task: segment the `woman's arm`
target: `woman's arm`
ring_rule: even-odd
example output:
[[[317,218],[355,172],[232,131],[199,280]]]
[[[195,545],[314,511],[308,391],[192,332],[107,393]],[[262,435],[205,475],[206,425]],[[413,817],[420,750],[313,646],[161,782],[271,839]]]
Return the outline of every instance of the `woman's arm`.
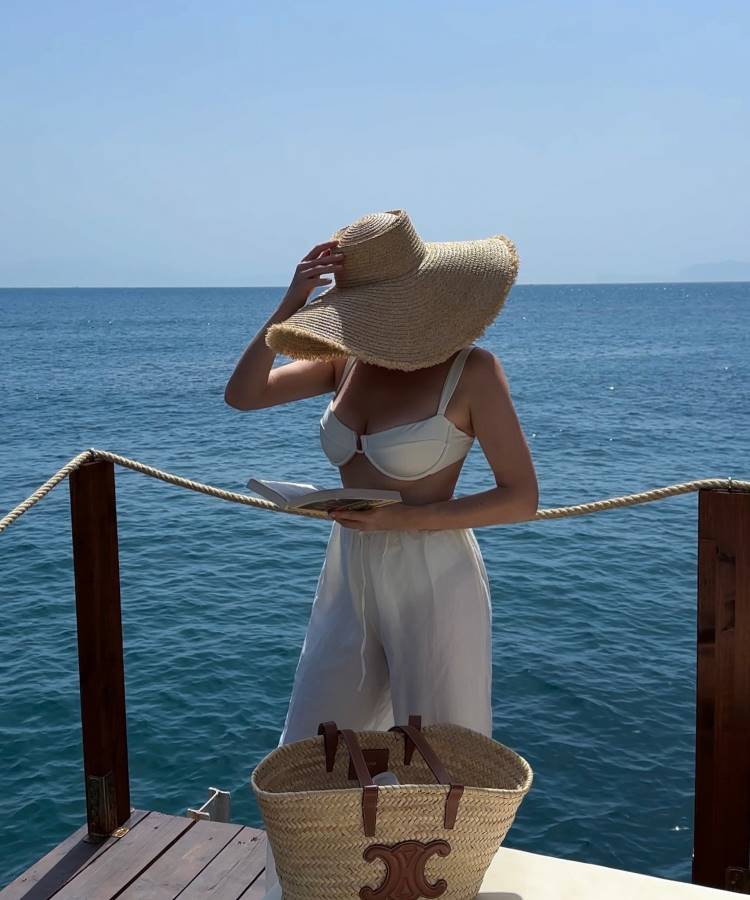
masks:
[[[419,530],[435,530],[476,527],[525,521],[534,518],[538,508],[538,482],[529,449],[513,404],[508,383],[499,360],[488,351],[478,348],[470,356],[465,368],[472,426],[494,474],[497,487],[465,497],[421,505],[396,504],[364,512],[334,512],[330,516],[345,525],[370,530],[412,529]]]
[[[333,251],[338,241],[330,241],[316,246],[298,265],[291,283],[279,306],[245,349],[225,387],[224,398],[228,405],[243,411],[268,407],[310,397],[333,390],[336,370],[333,363],[318,361],[295,361],[272,369],[276,354],[266,343],[266,332],[272,324],[283,321],[302,308],[315,287],[331,283],[322,275],[341,271],[342,254]]]
[[[539,498],[537,477],[529,449],[512,400],[509,385],[500,361],[488,351],[477,348],[472,355],[476,357],[469,373],[469,390],[472,427],[493,472],[496,487],[467,497],[430,504],[424,512],[419,528],[467,528],[524,521],[533,518],[537,511]]]

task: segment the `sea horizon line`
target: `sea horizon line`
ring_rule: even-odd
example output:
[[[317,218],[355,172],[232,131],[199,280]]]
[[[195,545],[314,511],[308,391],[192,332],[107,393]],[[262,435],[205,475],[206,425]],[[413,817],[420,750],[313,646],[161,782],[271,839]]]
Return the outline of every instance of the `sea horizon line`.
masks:
[[[172,285],[145,285],[136,285],[0,285],[0,291],[67,290],[231,290],[285,290],[289,286],[281,285]],[[665,285],[683,285],[750,284],[750,279],[742,279],[696,280],[680,279],[676,280],[595,281],[553,282],[517,282],[515,287],[571,287],[604,286]]]

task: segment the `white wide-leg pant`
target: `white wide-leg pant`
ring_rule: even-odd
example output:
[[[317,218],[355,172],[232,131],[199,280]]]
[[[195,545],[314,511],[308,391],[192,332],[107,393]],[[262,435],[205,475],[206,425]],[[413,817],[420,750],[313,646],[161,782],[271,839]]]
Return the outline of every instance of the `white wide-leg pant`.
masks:
[[[363,532],[333,524],[295,675],[287,714],[279,745],[314,736],[321,721],[334,720],[340,728],[356,730],[386,730],[394,724],[406,724],[410,714],[421,714],[423,726],[437,722],[453,722],[492,736],[491,681],[491,604],[488,577],[473,530]],[[266,868],[266,897],[281,897],[270,843]]]

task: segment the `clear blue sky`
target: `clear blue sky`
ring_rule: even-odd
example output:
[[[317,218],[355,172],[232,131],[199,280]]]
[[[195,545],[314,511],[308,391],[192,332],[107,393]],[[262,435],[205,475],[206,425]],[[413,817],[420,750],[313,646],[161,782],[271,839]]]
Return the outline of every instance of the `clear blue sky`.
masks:
[[[312,244],[363,213],[405,207],[426,240],[457,240],[504,232],[518,242],[522,282],[670,280],[692,264],[737,260],[750,263],[748,163],[750,156],[750,2],[635,1],[629,2],[378,0],[333,4],[279,0],[95,0],[3,0],[0,16],[0,285],[282,285]]]

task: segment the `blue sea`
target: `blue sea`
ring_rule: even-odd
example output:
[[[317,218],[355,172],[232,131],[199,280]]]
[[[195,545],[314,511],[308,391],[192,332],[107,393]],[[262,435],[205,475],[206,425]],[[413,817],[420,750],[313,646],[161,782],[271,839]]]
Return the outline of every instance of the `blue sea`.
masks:
[[[697,494],[579,517],[476,529],[492,583],[494,736],[528,758],[536,780],[506,841],[508,846],[684,880],[690,876],[693,799]],[[217,500],[116,467],[132,805],[179,815],[205,801],[209,785],[231,791],[235,821],[262,824],[248,783],[251,770],[278,741],[330,525],[325,522],[275,514]],[[241,492],[249,475],[336,483],[318,444],[318,422],[325,396],[265,411],[239,412],[223,403],[223,388],[242,351],[280,299],[283,289],[197,289],[0,290],[0,515],[12,508],[75,454],[89,447],[109,450],[188,477]],[[536,466],[543,507],[566,505],[703,477],[750,478],[750,283],[517,286],[481,343],[500,356]],[[0,824],[0,884],[4,884],[85,821],[68,485],[65,481],[0,537],[0,789],[5,813]],[[492,486],[491,472],[475,444],[456,491],[462,495]]]

